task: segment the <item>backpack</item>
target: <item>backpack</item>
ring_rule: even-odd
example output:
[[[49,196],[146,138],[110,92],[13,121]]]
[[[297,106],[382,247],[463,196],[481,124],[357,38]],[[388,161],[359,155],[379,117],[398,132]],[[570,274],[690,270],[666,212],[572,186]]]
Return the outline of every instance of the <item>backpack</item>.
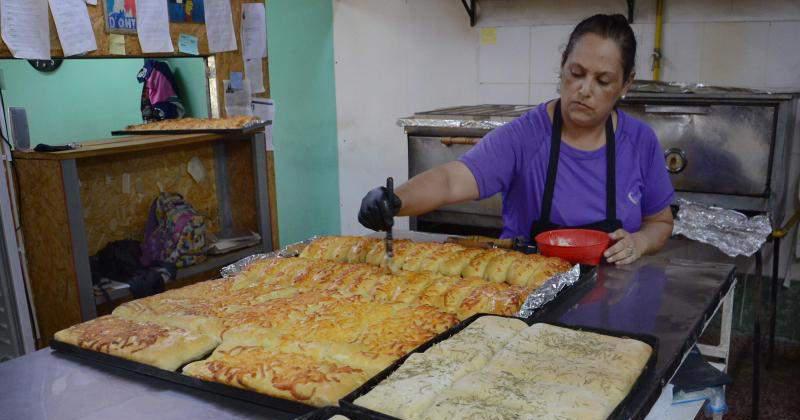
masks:
[[[195,210],[179,193],[162,193],[152,202],[145,230],[141,261],[144,266],[148,267],[158,262],[162,262],[175,264],[178,268],[190,266],[204,261],[207,242],[206,238],[207,228],[204,217]]]

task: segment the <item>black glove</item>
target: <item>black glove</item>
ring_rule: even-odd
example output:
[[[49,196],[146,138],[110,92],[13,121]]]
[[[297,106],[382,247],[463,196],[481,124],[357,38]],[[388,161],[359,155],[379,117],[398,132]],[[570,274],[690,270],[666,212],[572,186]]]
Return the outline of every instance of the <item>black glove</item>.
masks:
[[[358,215],[358,219],[361,224],[367,228],[377,231],[386,231],[393,226],[393,217],[398,213],[402,206],[402,202],[400,198],[393,193],[390,194],[386,187],[379,187],[370,191],[362,200],[361,207]]]

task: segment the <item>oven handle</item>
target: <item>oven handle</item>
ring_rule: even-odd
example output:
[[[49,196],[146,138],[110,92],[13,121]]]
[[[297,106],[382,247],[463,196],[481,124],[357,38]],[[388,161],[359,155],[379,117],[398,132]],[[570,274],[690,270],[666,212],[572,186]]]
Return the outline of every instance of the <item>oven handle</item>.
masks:
[[[644,108],[645,113],[664,114],[708,114],[711,109],[707,106],[696,106],[674,105],[657,105],[647,104]]]
[[[448,146],[457,144],[460,145],[476,145],[481,140],[480,138],[464,137],[444,137],[439,139],[442,145]]]

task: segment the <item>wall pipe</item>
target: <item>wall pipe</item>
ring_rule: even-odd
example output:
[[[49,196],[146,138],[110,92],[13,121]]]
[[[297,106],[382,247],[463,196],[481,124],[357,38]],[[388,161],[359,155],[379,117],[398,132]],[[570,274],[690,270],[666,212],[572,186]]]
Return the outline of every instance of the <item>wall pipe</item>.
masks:
[[[661,58],[662,60],[661,48],[662,42],[663,0],[657,0],[656,13],[655,33],[654,40],[654,48],[652,56],[653,57],[652,70],[652,79],[659,82],[661,75]]]

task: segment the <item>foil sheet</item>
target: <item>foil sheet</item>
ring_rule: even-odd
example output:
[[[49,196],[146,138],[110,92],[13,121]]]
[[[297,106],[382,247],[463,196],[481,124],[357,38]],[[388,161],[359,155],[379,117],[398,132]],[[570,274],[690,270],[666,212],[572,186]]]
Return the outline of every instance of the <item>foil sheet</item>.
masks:
[[[714,246],[729,256],[734,257],[739,255],[752,256],[765,243],[772,231],[772,225],[769,217],[765,215],[758,215],[749,217],[737,211],[695,203],[684,199],[676,201],[680,208],[676,219],[674,223],[673,234],[679,234],[691,239]]]
[[[524,318],[530,317],[535,311],[554,299],[564,288],[571,286],[579,280],[580,276],[580,266],[576,264],[570,270],[558,274],[551,278],[529,295],[516,316]]]
[[[319,238],[318,236],[314,236],[309,239],[288,245],[276,251],[251,255],[235,262],[222,268],[220,272],[222,277],[225,278],[232,277],[238,274],[253,262],[265,259],[298,257],[308,244]]]
[[[504,125],[511,121],[511,118],[507,121],[466,120],[452,119],[434,119],[422,118],[418,119],[414,118],[402,118],[397,121],[398,125],[402,127],[424,127],[447,128],[459,128],[474,129],[491,130]]]

